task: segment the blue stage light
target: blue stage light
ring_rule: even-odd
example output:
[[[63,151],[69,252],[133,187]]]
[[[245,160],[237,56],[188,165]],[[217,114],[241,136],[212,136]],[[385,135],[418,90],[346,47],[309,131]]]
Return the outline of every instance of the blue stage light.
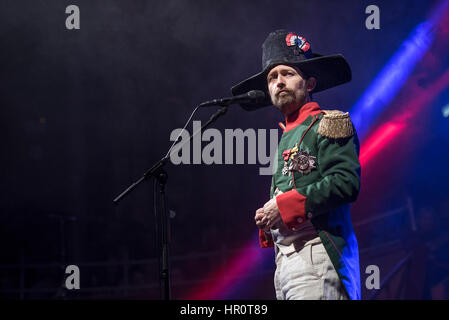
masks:
[[[360,140],[363,140],[376,119],[381,113],[390,103],[404,84],[415,67],[430,47],[435,37],[435,29],[445,11],[449,6],[449,0],[443,0],[434,9],[428,20],[416,26],[407,38],[403,42],[395,54],[378,74],[374,80],[351,109],[351,118],[357,130]]]
[[[406,40],[404,41],[399,49],[390,60],[378,74],[375,79],[361,97],[351,109],[351,118],[358,132],[359,137],[362,141],[372,124],[381,113],[390,103],[404,84],[416,65],[425,53],[433,41],[434,37],[434,33],[432,30],[432,23],[426,22],[417,26]]]
[[[448,118],[449,116],[449,103],[442,108],[442,113],[444,118]]]

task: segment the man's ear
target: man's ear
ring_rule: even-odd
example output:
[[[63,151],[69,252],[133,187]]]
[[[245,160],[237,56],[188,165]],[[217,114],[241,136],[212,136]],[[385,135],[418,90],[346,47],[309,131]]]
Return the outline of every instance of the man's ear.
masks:
[[[316,86],[317,82],[316,78],[312,77],[309,77],[307,80],[306,87],[308,92],[309,92],[313,91]]]

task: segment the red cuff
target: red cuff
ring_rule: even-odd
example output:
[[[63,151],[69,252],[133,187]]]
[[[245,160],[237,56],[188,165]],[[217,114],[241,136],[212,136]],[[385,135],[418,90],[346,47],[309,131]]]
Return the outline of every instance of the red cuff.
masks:
[[[287,192],[280,194],[276,198],[277,205],[282,219],[284,223],[288,228],[293,230],[306,221],[306,213],[305,206],[307,198],[298,192],[298,191],[294,189]]]
[[[259,229],[259,241],[261,248],[273,247],[274,245],[273,241],[271,237],[271,234],[267,235],[263,230]]]

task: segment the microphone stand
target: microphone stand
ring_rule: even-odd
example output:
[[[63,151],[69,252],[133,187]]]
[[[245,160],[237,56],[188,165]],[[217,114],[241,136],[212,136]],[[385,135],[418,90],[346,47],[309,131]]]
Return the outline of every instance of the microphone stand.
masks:
[[[117,205],[126,196],[140,184],[144,181],[154,178],[159,185],[160,193],[160,215],[158,214],[156,202],[154,205],[154,214],[156,218],[156,235],[157,237],[158,223],[160,223],[161,236],[160,240],[159,257],[160,291],[162,297],[166,300],[171,300],[170,269],[170,252],[169,248],[170,240],[170,229],[169,218],[166,209],[166,199],[165,192],[168,179],[168,176],[164,168],[171,153],[170,150],[168,154],[153,165],[150,169],[146,171],[140,179],[133,183],[112,201]],[[233,102],[227,101],[217,105],[222,107],[212,115],[208,121],[202,126],[200,130],[190,135],[188,140],[183,143],[181,147],[190,142],[193,137],[199,132],[201,132],[210,125],[227,112],[227,108]],[[155,202],[157,197],[157,191],[155,186],[153,195]]]

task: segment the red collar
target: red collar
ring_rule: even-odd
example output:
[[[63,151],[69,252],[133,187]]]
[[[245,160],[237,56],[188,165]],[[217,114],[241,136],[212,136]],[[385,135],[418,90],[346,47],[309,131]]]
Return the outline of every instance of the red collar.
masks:
[[[318,114],[323,112],[317,102],[309,102],[305,104],[303,106],[293,113],[286,118],[286,125],[282,124],[284,123],[279,123],[279,124],[283,130],[284,128],[284,133],[290,130],[291,130],[300,124],[305,121],[308,116],[314,116]]]

